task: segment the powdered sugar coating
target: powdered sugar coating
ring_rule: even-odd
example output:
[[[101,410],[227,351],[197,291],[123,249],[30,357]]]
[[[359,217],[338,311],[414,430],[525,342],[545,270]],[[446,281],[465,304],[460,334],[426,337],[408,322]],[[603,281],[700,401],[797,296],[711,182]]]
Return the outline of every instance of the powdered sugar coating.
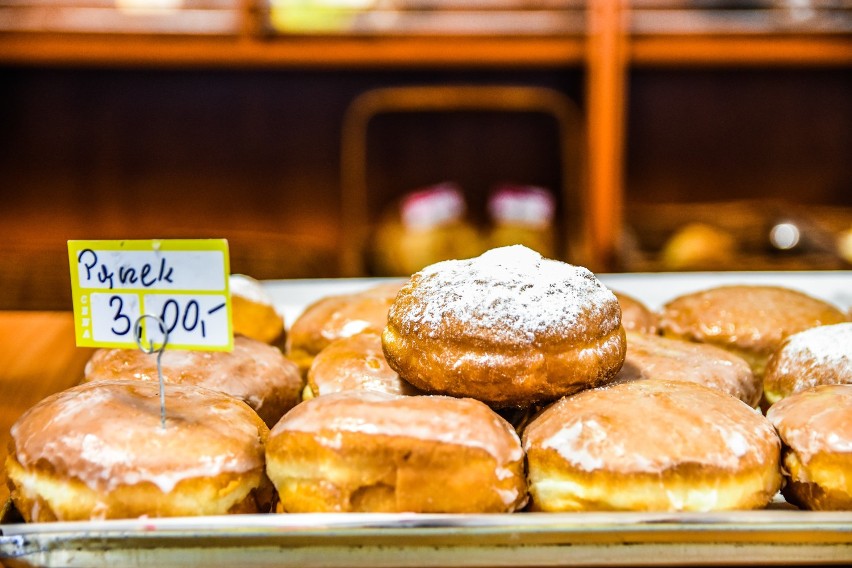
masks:
[[[765,388],[767,400],[773,403],[786,396],[823,384],[852,384],[852,323],[842,323],[831,325],[819,326],[789,336],[769,361],[765,378]]]
[[[229,278],[229,289],[232,296],[239,296],[246,299],[266,306],[275,307],[271,297],[263,288],[260,282],[248,276],[240,274],[231,274]]]
[[[839,375],[847,376],[852,381],[852,323],[842,323],[833,325],[819,326],[790,336],[782,347],[783,361],[778,370],[783,373],[793,372],[792,366],[802,362],[814,365],[830,367],[836,369]]]
[[[554,336],[580,340],[606,335],[619,327],[621,315],[616,298],[589,270],[562,262],[543,258],[540,254],[520,245],[491,249],[479,257],[467,260],[450,260],[434,264],[415,274],[399,295],[411,295],[413,300],[402,313],[397,302],[392,306],[389,315],[403,333],[435,338],[441,336],[447,319],[451,319],[463,326],[466,337],[475,341],[535,345]]]

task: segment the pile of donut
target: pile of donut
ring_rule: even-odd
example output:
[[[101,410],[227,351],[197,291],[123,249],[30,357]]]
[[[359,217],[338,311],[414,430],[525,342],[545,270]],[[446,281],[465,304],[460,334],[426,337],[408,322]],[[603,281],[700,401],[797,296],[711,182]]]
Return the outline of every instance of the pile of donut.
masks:
[[[166,425],[161,427],[156,355],[130,350],[99,349],[88,362],[83,383],[39,402],[15,423],[6,469],[13,502],[26,521],[40,521],[246,513],[363,512],[506,513],[518,511],[716,511],[767,507],[781,490],[787,502],[806,509],[852,509],[852,321],[837,307],[793,289],[768,286],[723,286],[682,295],[654,311],[629,295],[610,291],[588,269],[545,258],[521,245],[493,249],[473,259],[445,261],[429,266],[403,282],[390,282],[359,293],[326,297],[307,307],[288,329],[260,284],[247,277],[232,276],[235,346],[233,353],[165,351],[161,364],[166,383]]]

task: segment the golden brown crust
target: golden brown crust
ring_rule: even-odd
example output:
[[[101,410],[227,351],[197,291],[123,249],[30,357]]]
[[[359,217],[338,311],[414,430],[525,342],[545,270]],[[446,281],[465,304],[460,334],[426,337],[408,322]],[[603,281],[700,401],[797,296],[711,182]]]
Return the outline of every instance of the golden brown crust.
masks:
[[[533,508],[540,510],[714,510],[763,507],[779,490],[781,478],[778,464],[780,445],[777,435],[767,420],[741,401],[715,390],[692,383],[649,379],[585,391],[555,402],[526,427],[523,436]]]
[[[624,330],[620,322],[620,309],[616,298],[586,269],[547,259],[521,246],[495,249],[469,261],[448,261],[434,265],[414,275],[400,291],[388,315],[388,324],[382,336],[384,352],[389,364],[406,380],[424,391],[475,398],[496,407],[528,406],[610,381],[623,363],[625,348]]]
[[[232,305],[232,326],[234,334],[242,335],[274,346],[284,346],[286,339],[285,323],[283,317],[276,309],[271,298],[263,288],[260,282],[248,276],[237,274],[232,274],[229,279],[229,283]]]
[[[811,509],[852,509],[852,385],[835,385],[819,386],[793,394],[772,405],[767,412],[767,417],[777,430],[784,445],[784,470],[788,483],[783,492],[790,501],[801,507]]]
[[[803,509],[814,510],[852,510],[852,479],[849,473],[852,469],[852,454],[830,456],[820,455],[805,466],[799,461],[797,455],[790,448],[784,447],[783,460],[786,482],[781,491],[787,502]],[[818,479],[812,481],[811,476]]]
[[[335,340],[315,357],[308,373],[308,384],[313,396],[320,396],[345,390],[377,390],[393,394],[410,395],[423,394],[420,390],[400,378],[398,374],[387,364],[382,349],[381,335],[371,332],[365,332],[346,338]]]
[[[843,322],[846,316],[836,307],[798,291],[776,286],[760,286],[733,285],[716,287],[702,291],[686,294],[672,300],[663,307],[659,323],[664,335],[699,342],[711,343],[729,350],[745,358],[751,365],[755,375],[762,378],[767,359],[778,348],[785,337],[812,327]]]
[[[635,298],[625,293],[613,290],[613,292],[620,304],[622,316],[622,324],[627,332],[633,331],[652,334],[657,333],[658,327],[658,315],[649,308],[642,302]]]
[[[207,514],[224,514],[230,511],[258,510],[255,497],[262,493],[265,476],[263,446],[269,429],[246,404],[230,396],[207,389],[186,385],[166,385],[166,428],[161,428],[159,390],[156,384],[137,381],[99,381],[78,386],[45,399],[26,412],[11,428],[12,440],[6,465],[13,498],[20,512],[30,520],[62,520]]]
[[[708,344],[696,343],[630,331],[627,335],[627,353],[624,364],[615,379],[614,383],[646,379],[656,379],[692,382],[713,388],[731,395],[754,407],[759,403],[762,392],[762,382],[754,376],[748,363],[743,359],[721,348]]]
[[[518,438],[511,426],[485,405],[477,401],[436,396],[400,396],[368,391],[345,391],[316,398],[305,402],[291,412],[274,428],[267,446],[267,472],[278,490],[281,501],[280,510],[291,512],[341,511],[462,513],[485,512],[512,512],[526,503],[526,487],[523,470],[523,455]]]
[[[303,382],[296,364],[286,359],[278,348],[241,336],[235,336],[233,352],[165,350],[161,361],[164,379],[168,383],[194,385],[212,389],[238,398],[251,406],[269,426],[274,425],[281,416],[300,401]],[[147,354],[135,349],[100,349],[93,354],[85,369],[84,381],[127,379],[157,382],[156,354]]]
[[[769,359],[764,380],[764,388],[767,401],[771,405],[789,395],[823,384],[852,384],[852,322],[815,327],[787,337],[779,348]]]
[[[364,332],[381,333],[386,325],[388,310],[403,283],[394,281],[382,284],[357,293],[329,296],[320,299],[308,306],[292,324],[288,335],[286,351],[289,357],[299,364],[305,374],[314,356],[335,340]]]
[[[263,471],[256,471],[246,475],[222,474],[203,479],[189,479],[181,481],[168,494],[150,482],[119,486],[109,492],[97,491],[76,479],[58,476],[53,471],[36,468],[27,471],[10,454],[6,462],[11,499],[26,522],[81,521],[87,520],[136,518],[141,516],[160,517],[194,516],[228,514],[250,514],[268,511],[269,501],[260,501],[258,488],[267,482]]]

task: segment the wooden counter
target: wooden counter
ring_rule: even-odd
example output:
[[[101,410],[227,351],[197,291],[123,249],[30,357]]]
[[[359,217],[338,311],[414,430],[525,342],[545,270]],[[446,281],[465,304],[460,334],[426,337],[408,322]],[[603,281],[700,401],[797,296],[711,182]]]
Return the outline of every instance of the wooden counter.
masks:
[[[70,312],[18,312],[6,311],[0,313],[0,463],[5,463],[10,428],[23,412],[48,395],[73,386],[80,380],[86,362],[91,355],[92,349],[77,348],[75,343],[73,317]],[[5,467],[3,467],[0,488],[0,503],[5,502],[9,495],[5,480]]]

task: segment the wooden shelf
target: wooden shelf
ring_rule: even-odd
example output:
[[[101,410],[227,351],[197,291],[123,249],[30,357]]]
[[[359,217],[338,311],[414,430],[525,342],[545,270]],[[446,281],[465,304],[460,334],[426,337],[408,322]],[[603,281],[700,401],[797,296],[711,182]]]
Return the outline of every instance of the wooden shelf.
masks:
[[[215,37],[48,34],[22,34],[0,34],[0,64],[17,65],[152,67],[351,68],[481,67],[488,68],[556,68],[582,65],[586,56],[587,37],[322,37],[306,36],[284,37]],[[628,42],[629,65],[646,66],[852,66],[852,42],[847,36],[831,35],[780,36],[776,35],[731,36],[686,34],[675,35],[634,36]]]
[[[364,68],[391,67],[405,68],[437,66],[448,67],[495,67],[531,68],[572,66],[581,64],[585,54],[584,38],[576,37],[320,37],[305,36],[265,38],[257,37],[200,37],[48,34],[1,34],[0,39],[0,63],[20,65],[168,67],[193,67]]]
[[[684,35],[668,35],[634,36],[629,43],[629,59],[632,65],[647,66],[679,66],[688,67],[697,66],[848,66],[852,65],[852,41],[845,35],[708,35],[688,34]]]

